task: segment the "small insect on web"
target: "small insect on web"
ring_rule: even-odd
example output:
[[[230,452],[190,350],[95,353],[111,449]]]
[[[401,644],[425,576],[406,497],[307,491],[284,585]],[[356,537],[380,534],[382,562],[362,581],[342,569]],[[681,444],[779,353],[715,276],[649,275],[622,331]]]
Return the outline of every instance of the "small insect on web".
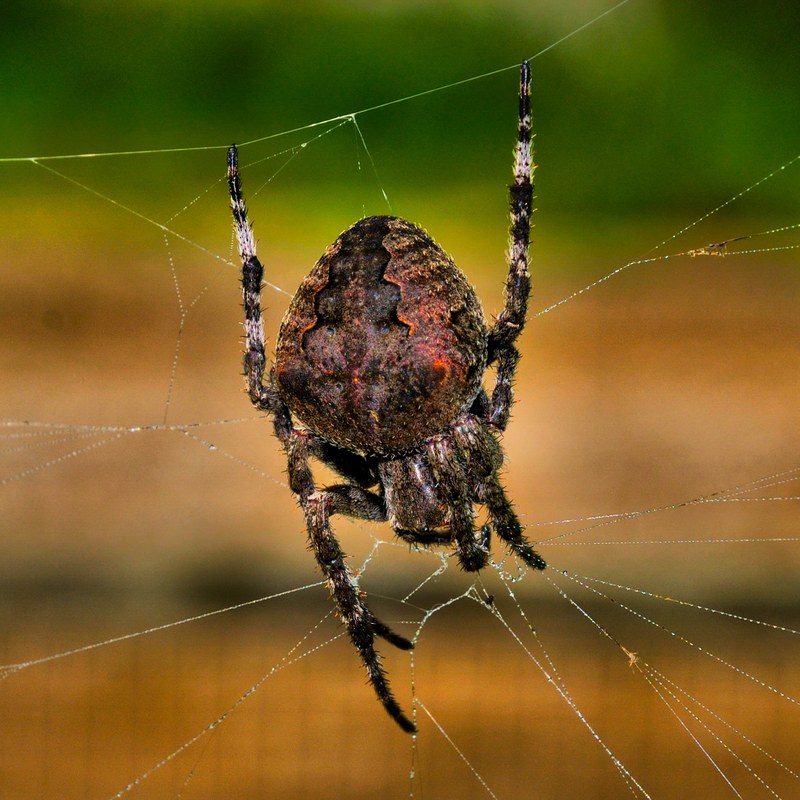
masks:
[[[228,182],[241,262],[245,335],[244,374],[250,400],[257,409],[272,415],[275,433],[287,456],[289,484],[303,510],[310,544],[340,616],[384,708],[405,732],[417,730],[395,700],[375,648],[375,635],[404,650],[413,644],[374,617],[362,597],[329,521],[333,514],[390,523],[397,537],[420,546],[453,545],[462,568],[473,573],[488,564],[491,530],[530,568],[545,569],[545,561],[532,548],[498,478],[504,455],[497,437],[506,428],[513,399],[512,382],[520,356],[514,344],[524,327],[529,293],[528,250],[532,196],[530,68],[526,60],[520,71],[518,132],[510,197],[510,239],[504,308],[491,326],[487,326],[475,290],[449,257],[419,226],[392,216],[366,217],[350,227],[330,246],[298,288],[280,327],[274,361],[264,382],[267,366],[260,297],[263,274],[241,189],[236,145],[228,151]],[[313,457],[333,469],[345,482],[318,490],[309,465]],[[485,369],[496,363],[496,380],[490,395],[482,386]],[[490,522],[476,531],[474,504],[484,506]]]

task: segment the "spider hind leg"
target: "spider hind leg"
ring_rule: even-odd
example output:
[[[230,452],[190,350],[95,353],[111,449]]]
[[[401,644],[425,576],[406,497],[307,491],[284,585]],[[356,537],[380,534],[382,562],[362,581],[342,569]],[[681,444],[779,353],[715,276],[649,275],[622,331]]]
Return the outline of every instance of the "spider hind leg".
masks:
[[[345,556],[330,524],[330,517],[336,513],[376,521],[386,520],[385,508],[382,498],[364,488],[350,484],[333,486],[320,490],[316,490],[309,462],[310,457],[319,453],[319,443],[316,437],[304,431],[293,431],[287,443],[289,483],[292,490],[297,496],[305,517],[310,547],[325,578],[339,616],[367,671],[368,678],[379,700],[387,712],[405,732],[413,733],[416,729],[414,723],[406,716],[395,699],[375,648],[376,635],[402,650],[413,650],[413,643],[395,632],[384,623],[376,619],[364,602],[355,580],[345,561]]]
[[[413,650],[413,643],[393,631],[386,625],[375,618],[367,606],[362,602],[359,591],[345,562],[343,553],[330,525],[329,518],[335,504],[335,494],[323,490],[310,494],[302,503],[306,518],[310,542],[315,555],[326,579],[333,599],[351,640],[358,652],[377,697],[387,712],[405,732],[416,733],[416,727],[399,706],[390,688],[388,678],[381,664],[374,642],[376,634],[402,650]]]

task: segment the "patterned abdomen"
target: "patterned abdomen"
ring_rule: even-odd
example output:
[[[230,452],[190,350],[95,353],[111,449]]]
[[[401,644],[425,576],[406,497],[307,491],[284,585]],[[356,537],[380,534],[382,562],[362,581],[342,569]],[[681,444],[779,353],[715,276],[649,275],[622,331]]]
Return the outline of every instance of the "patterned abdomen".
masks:
[[[473,288],[448,256],[422,229],[404,220],[386,216],[366,218],[351,226],[330,246],[300,286],[284,318],[277,343],[275,373],[278,389],[290,409],[310,430],[343,447],[380,455],[409,451],[429,437],[446,428],[476,397],[486,363],[487,333],[481,307]]]

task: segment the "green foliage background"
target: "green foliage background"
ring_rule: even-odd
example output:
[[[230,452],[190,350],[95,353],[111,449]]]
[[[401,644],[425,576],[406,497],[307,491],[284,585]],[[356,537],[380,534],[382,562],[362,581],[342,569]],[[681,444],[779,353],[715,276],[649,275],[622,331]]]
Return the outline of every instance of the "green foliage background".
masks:
[[[60,2],[38,0],[6,8],[0,38],[3,113],[0,122],[0,154],[7,157],[210,145],[254,138],[360,110],[505,67],[536,53],[613,4],[592,2],[386,2],[376,7],[360,2],[178,2]],[[786,158],[793,156],[800,95],[800,51],[795,45],[800,9],[796,3],[661,2],[634,0],[534,62],[536,125],[547,175],[560,176],[546,188],[550,208],[627,211],[693,205],[701,209],[740,188],[742,163],[757,177],[775,165],[775,148],[765,155],[763,142],[784,137]],[[394,188],[491,181],[509,149],[492,150],[493,143],[508,141],[507,72],[450,91],[391,106],[360,118],[382,178]],[[353,148],[350,138],[319,162],[313,158],[299,159],[292,172],[293,183],[352,180]],[[138,176],[161,165],[134,158],[123,166]],[[429,144],[448,140],[448,158]],[[650,147],[626,147],[624,142],[645,139]],[[549,138],[557,122],[558,142]]]

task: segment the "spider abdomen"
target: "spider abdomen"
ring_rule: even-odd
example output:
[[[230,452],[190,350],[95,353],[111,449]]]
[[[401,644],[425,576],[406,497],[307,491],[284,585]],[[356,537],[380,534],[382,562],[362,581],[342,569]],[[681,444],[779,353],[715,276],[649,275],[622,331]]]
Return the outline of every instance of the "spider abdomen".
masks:
[[[444,430],[475,399],[486,363],[487,333],[480,303],[471,285],[449,257],[422,229],[398,217],[368,217],[351,226],[330,246],[300,286],[284,318],[278,338],[275,366],[276,385],[288,407],[310,430],[343,447],[376,454],[396,453],[411,450],[430,436]]]

